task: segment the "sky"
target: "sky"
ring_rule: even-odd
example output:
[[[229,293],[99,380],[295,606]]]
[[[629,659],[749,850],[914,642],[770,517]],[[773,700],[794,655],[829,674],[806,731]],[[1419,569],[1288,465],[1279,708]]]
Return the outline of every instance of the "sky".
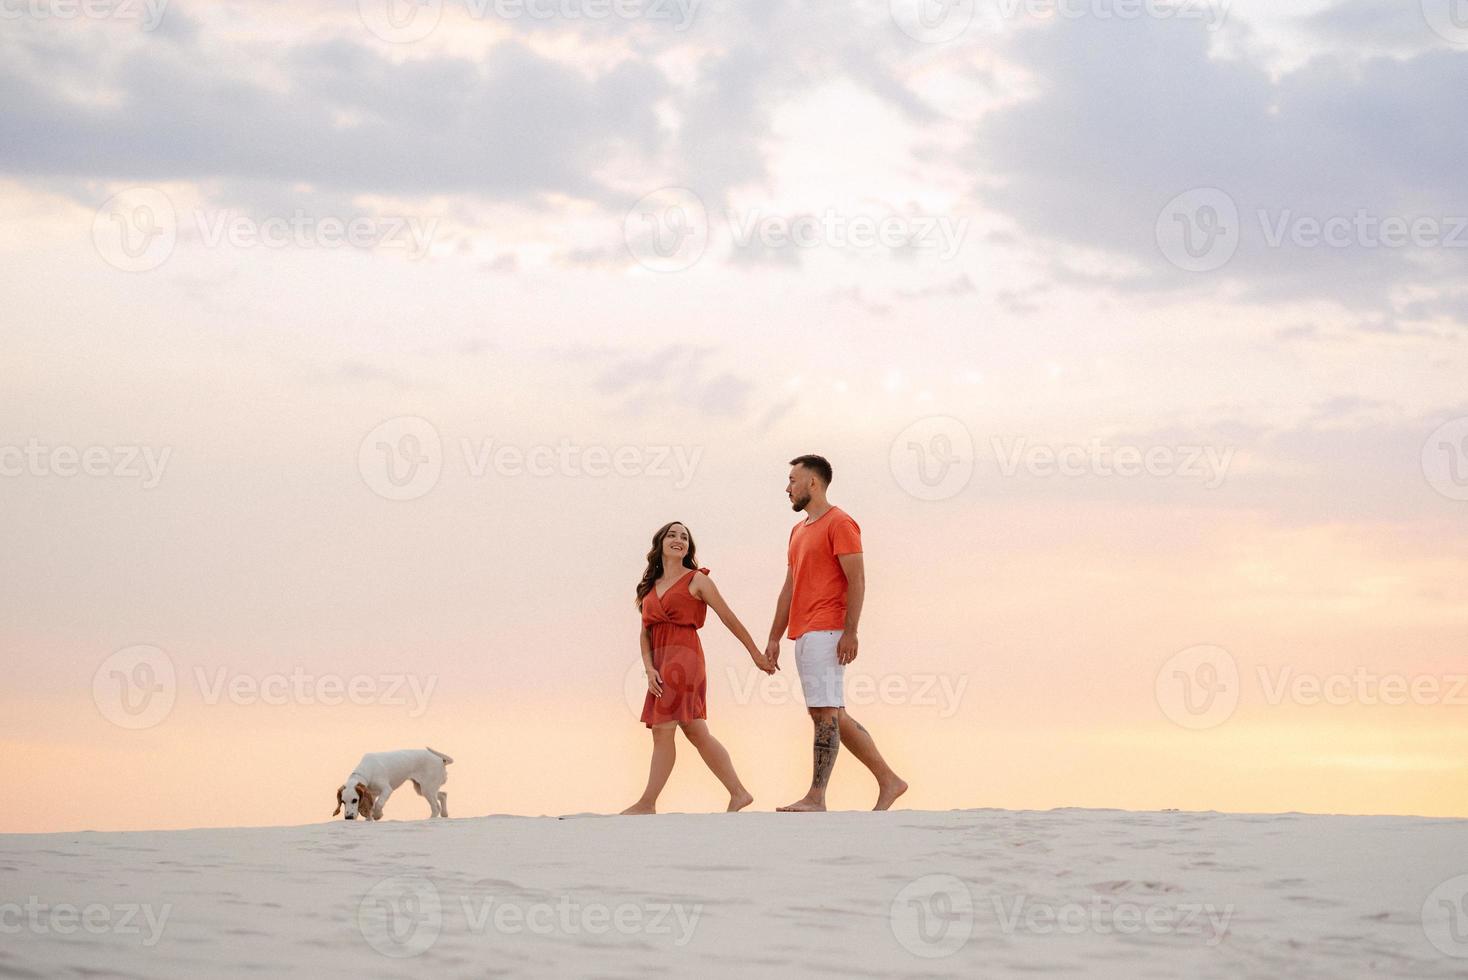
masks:
[[[1095,807],[1468,815],[1468,397],[1465,392],[1468,26],[1449,3],[1129,3],[1117,0],[808,4],[677,0],[253,2],[0,3],[0,650],[0,757],[11,788],[0,832],[298,824],[328,819],[339,783],[366,751],[430,745],[455,757],[447,786],[452,814],[617,812],[641,793],[647,761],[633,593],[654,530],[682,520],[736,615],[762,641],[784,576],[787,460],[814,451],[833,461],[832,499],[862,525],[869,586],[847,700],[923,809]],[[729,632],[709,617],[709,722],[763,809],[796,800],[809,782],[810,734],[787,641],[785,671],[763,680]],[[685,742],[663,808],[723,809],[721,789]],[[850,755],[837,760],[830,804],[870,807],[875,785]],[[427,805],[410,794],[387,815],[415,819]]]

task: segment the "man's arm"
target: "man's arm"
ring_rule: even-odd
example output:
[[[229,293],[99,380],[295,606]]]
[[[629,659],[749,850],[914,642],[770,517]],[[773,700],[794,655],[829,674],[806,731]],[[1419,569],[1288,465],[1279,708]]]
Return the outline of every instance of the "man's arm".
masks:
[[[863,555],[859,553],[837,555],[839,562],[847,580],[847,606],[842,636],[838,644],[838,664],[848,664],[856,658],[858,649],[857,630],[864,600],[865,584]]]
[[[793,591],[793,567],[787,566],[787,575],[779,597],[765,652],[766,657],[772,665],[778,666],[778,662],[781,640],[788,626],[790,609]]]

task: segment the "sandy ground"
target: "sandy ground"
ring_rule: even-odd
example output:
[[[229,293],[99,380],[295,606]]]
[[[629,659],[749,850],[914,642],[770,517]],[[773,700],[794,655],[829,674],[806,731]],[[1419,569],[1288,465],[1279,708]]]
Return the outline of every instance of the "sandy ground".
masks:
[[[1468,821],[1413,818],[1062,810],[1039,812],[978,810],[953,812],[676,814],[653,817],[483,818],[329,823],[304,827],[0,836],[0,976],[498,976],[599,977],[903,976],[1292,977],[1468,977]]]

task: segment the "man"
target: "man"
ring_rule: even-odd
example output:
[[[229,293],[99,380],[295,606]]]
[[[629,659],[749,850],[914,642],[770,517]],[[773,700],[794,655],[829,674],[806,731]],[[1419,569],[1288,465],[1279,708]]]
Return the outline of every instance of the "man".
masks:
[[[832,479],[831,463],[819,455],[804,455],[792,460],[787,491],[793,509],[806,515],[792,530],[788,547],[786,580],[780,595],[765,654],[772,664],[778,664],[781,636],[786,630],[795,643],[796,663],[806,704],[814,725],[813,777],[809,792],[799,801],[777,809],[786,812],[824,811],[826,786],[841,744],[870,769],[879,784],[875,810],[886,810],[909,787],[884,761],[868,731],[844,710],[844,667],[856,658],[858,649],[857,629],[864,598],[864,569],[859,527],[850,516],[827,501],[827,490]]]

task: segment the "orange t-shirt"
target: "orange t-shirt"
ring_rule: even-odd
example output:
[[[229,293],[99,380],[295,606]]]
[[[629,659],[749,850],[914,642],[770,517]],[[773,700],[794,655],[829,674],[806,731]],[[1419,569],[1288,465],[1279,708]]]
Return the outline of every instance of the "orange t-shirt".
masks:
[[[861,553],[860,528],[852,518],[838,507],[833,506],[812,523],[799,522],[791,530],[787,562],[794,573],[788,635],[792,640],[811,630],[843,629],[847,606],[847,580],[837,555]]]

